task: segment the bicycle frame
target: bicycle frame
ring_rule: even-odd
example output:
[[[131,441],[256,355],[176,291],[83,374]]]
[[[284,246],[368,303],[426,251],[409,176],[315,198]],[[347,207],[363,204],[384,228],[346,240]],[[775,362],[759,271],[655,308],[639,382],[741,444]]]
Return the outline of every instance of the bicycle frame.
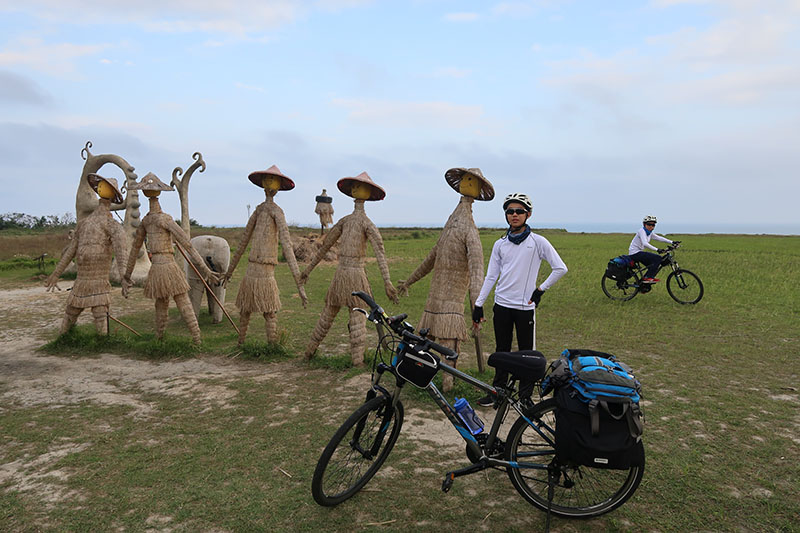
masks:
[[[465,442],[467,447],[479,461],[474,464],[453,472],[453,478],[492,467],[511,468],[525,468],[547,470],[547,466],[540,463],[523,463],[516,461],[508,461],[494,457],[487,456],[475,437],[460,419],[445,397],[432,381],[424,388],[428,394],[439,407]],[[497,411],[486,439],[485,449],[492,450],[497,439],[500,428],[510,407],[514,409],[544,440],[554,447],[553,439],[525,415],[520,403],[509,397],[504,389],[494,387],[440,361],[438,369],[488,393],[497,395],[499,399]],[[394,368],[384,363],[379,363],[370,392],[381,393],[390,396],[394,407],[405,384],[406,380],[398,376]],[[395,376],[397,385],[393,393],[389,394],[387,390],[379,385],[380,378],[385,371]],[[385,435],[387,423],[385,423],[371,448],[378,449],[381,441]],[[390,411],[385,415],[387,422],[391,415]]]

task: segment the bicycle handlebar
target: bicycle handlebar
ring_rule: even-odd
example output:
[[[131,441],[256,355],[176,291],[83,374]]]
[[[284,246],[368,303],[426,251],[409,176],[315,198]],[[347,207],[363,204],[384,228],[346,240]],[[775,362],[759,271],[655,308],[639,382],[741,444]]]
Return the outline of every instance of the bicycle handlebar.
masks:
[[[406,340],[415,344],[421,345],[422,349],[431,349],[443,355],[449,360],[454,360],[458,358],[458,353],[451,349],[415,334],[406,327],[403,321],[408,315],[404,313],[390,318],[385,312],[374,300],[371,296],[361,291],[355,291],[350,294],[359,297],[369,306],[371,311],[370,315],[380,319],[396,333],[400,335]]]

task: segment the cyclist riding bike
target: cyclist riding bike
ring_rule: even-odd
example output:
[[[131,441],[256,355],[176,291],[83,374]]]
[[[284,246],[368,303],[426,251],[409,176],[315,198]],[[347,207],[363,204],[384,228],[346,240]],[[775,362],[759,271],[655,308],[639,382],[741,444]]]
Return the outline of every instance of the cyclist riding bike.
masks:
[[[629,249],[629,255],[632,260],[647,266],[647,270],[641,283],[652,284],[661,281],[655,278],[662,260],[661,254],[666,250],[659,249],[649,243],[651,239],[676,245],[681,241],[672,241],[653,232],[657,222],[657,218],[652,215],[644,216],[643,223],[643,227],[638,230],[631,242]],[[645,249],[655,250],[657,253],[645,251]]]

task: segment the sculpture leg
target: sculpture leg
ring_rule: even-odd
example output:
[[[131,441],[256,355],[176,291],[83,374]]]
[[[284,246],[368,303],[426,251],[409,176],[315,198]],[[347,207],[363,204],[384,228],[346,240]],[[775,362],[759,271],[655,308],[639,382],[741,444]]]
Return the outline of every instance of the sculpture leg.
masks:
[[[155,316],[156,338],[160,340],[163,338],[168,320],[168,316],[169,298],[155,298]]]
[[[360,366],[364,364],[364,356],[366,341],[366,317],[363,313],[350,309],[348,327],[350,335],[350,345],[352,362],[353,366]]]
[[[239,333],[238,342],[239,347],[244,343],[249,325],[250,318],[251,314],[249,311],[240,311]]]
[[[66,308],[64,318],[63,318],[59,333],[60,335],[66,333],[76,322],[79,316],[83,309],[68,305]]]
[[[105,306],[98,306],[92,307],[91,311],[93,316],[96,330],[99,335],[106,335],[108,332],[108,315],[109,307],[104,305]]]
[[[277,315],[274,311],[270,313],[264,313],[263,315],[265,320],[266,336],[268,342],[276,343],[278,341],[277,326]]]
[[[311,335],[311,339],[304,353],[306,359],[311,359],[320,344],[327,334],[340,308],[339,306],[330,306],[326,304],[314,329]]]
[[[443,374],[442,383],[442,392],[448,392],[452,391],[454,379],[452,375],[448,374]],[[442,345],[453,350],[458,353],[459,347],[459,339],[439,339],[437,342]],[[455,368],[458,360],[453,361],[449,361],[446,363]]]
[[[201,343],[201,334],[198,322],[193,310],[191,302],[187,293],[182,293],[174,296],[174,299],[183,319],[189,330],[194,343],[198,345]]]

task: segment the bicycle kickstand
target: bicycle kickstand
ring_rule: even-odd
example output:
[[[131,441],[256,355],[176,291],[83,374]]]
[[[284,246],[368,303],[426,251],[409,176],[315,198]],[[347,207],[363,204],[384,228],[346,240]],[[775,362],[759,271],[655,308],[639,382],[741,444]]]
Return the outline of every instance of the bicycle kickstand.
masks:
[[[482,460],[477,463],[455,471],[448,472],[442,484],[442,491],[446,493],[449,491],[453,484],[455,478],[481,471],[487,468],[486,462]]]

